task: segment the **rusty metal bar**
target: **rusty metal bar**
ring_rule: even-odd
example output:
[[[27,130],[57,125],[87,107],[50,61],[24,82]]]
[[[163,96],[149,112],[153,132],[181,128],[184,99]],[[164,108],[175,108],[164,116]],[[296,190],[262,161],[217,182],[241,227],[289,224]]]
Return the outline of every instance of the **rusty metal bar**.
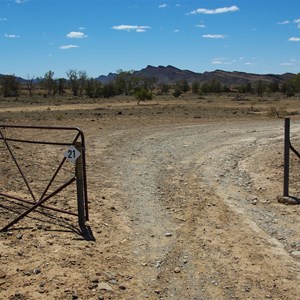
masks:
[[[80,142],[76,142],[75,145],[76,149],[80,152],[80,156],[77,158],[75,168],[76,177],[77,195],[78,216],[78,222],[80,227],[84,227],[85,225],[85,210],[84,206],[85,206],[84,196],[84,192],[83,171],[82,150],[82,145]]]
[[[85,143],[85,138],[83,132],[81,135],[81,141],[82,145],[81,150],[82,158],[83,178],[84,190],[85,208],[85,217],[88,222],[89,218],[88,203],[87,180],[86,170],[86,166]]]
[[[298,151],[290,144],[290,148],[296,156],[300,159],[300,155]]]
[[[54,181],[57,175],[61,169],[66,159],[67,158],[63,158],[63,159],[60,164],[59,166],[50,180],[41,197],[40,196],[40,200],[44,198],[45,195]]]
[[[6,147],[10,154],[13,160],[21,175],[27,187],[27,188],[31,195],[34,201],[36,202],[36,200],[35,195],[34,195],[26,178],[17,160],[14,155],[14,154],[6,140],[2,132],[1,127],[0,128],[0,136],[2,136],[2,138],[6,146]]]
[[[42,205],[39,207],[54,211],[75,216],[77,216],[77,213],[75,213],[61,209],[46,205]],[[3,196],[7,198],[22,202],[28,204],[34,205],[36,202],[29,201],[25,199],[22,199],[11,195],[3,194],[5,193],[0,193],[0,196]]]
[[[4,124],[0,124],[0,128],[11,128],[28,129],[37,129],[54,130],[62,130],[66,131],[75,130],[79,132],[81,132],[81,130],[77,127],[70,127],[52,126],[43,126],[25,125],[14,125]]]
[[[290,119],[288,118],[285,119],[284,136],[284,179],[283,192],[283,196],[288,196],[289,194],[289,160],[290,140]]]
[[[41,200],[37,202],[30,208],[22,214],[20,215],[14,220],[0,230],[1,231],[6,231],[12,226],[18,222],[26,216],[31,212],[40,206],[49,199],[57,194],[76,180],[75,179],[74,177],[67,182],[55,191],[50,194]]]
[[[18,139],[6,138],[6,141],[18,142],[22,143],[37,144],[47,145],[64,146],[70,146],[73,144],[71,143],[62,143],[41,141],[37,141],[31,140],[33,141],[27,140]],[[3,139],[1,138],[0,138],[1,141]]]

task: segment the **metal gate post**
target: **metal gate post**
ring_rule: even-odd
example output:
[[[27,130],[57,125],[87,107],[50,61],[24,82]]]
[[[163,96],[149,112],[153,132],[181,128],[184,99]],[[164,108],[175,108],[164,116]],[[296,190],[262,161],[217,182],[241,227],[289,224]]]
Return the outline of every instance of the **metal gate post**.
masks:
[[[80,142],[76,142],[75,144],[75,148],[79,151],[81,155],[76,159],[76,163],[75,170],[76,176],[77,196],[78,214],[78,218],[79,226],[82,228],[86,227],[85,226],[85,198],[84,187],[83,168],[82,147],[82,143]]]
[[[290,141],[290,118],[285,118],[285,125],[284,144],[284,179],[283,196],[289,196],[289,161]]]

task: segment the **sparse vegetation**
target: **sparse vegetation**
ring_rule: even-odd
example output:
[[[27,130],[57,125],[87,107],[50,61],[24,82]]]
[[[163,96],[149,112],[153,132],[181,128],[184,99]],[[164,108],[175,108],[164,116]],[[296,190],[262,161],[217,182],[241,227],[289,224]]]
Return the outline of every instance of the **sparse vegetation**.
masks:
[[[280,84],[274,80],[269,82],[261,80],[238,85],[231,85],[225,84],[216,79],[213,79],[202,82],[194,81],[190,83],[185,79],[179,80],[173,84],[161,83],[154,77],[140,77],[136,75],[134,71],[127,71],[119,70],[113,80],[107,83],[103,83],[97,79],[88,77],[86,71],[71,70],[66,72],[67,78],[54,78],[54,72],[50,70],[46,72],[43,78],[30,78],[28,75],[27,80],[20,80],[14,75],[5,75],[0,77],[1,93],[4,97],[15,97],[26,93],[30,97],[37,95],[44,95],[44,97],[55,96],[57,97],[71,95],[75,97],[98,98],[109,98],[120,95],[136,97],[138,102],[152,98],[156,95],[171,95],[176,98],[184,94],[190,93],[202,96],[208,94],[235,94],[236,101],[243,101],[246,95],[256,95],[260,97],[281,93],[287,97],[292,97],[300,93],[300,73],[291,77]]]

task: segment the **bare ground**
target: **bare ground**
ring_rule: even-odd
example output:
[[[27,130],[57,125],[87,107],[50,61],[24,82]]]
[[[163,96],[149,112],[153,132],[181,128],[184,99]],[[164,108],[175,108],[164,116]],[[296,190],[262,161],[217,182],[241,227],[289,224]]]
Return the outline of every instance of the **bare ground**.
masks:
[[[90,223],[96,241],[85,241],[77,232],[76,218],[61,216],[57,213],[33,213],[0,235],[0,299],[190,299],[299,299],[300,237],[299,206],[278,204],[276,197],[282,194],[283,119],[268,117],[270,103],[257,103],[254,111],[252,102],[238,103],[222,99],[199,102],[185,99],[174,101],[162,100],[138,106],[127,100],[122,102],[46,105],[38,103],[13,103],[12,109],[7,102],[0,107],[0,119],[2,123],[78,126],[85,132],[87,144],[87,162]],[[45,160],[42,149],[19,146],[13,149],[26,157],[25,168],[35,189],[39,190],[38,181],[46,181],[50,174],[48,167],[56,158],[52,155]],[[24,194],[20,179],[11,180],[13,165],[6,154],[1,154],[0,189],[16,194]],[[297,174],[298,161],[292,159],[291,193],[296,197],[299,189]],[[73,201],[75,191],[71,189],[60,196],[54,204],[74,207]],[[1,227],[11,218],[5,198],[0,196]],[[292,135],[297,144],[300,129],[298,120],[295,116],[292,121]],[[290,112],[298,111],[296,100],[290,104]],[[42,161],[34,164],[31,159]]]

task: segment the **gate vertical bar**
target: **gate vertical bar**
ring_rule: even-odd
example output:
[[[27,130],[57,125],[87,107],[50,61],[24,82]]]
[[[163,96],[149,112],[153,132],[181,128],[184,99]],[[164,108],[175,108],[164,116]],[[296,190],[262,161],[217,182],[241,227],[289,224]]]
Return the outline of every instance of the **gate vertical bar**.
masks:
[[[289,162],[290,142],[290,118],[285,118],[285,125],[284,144],[284,179],[283,196],[289,196]]]
[[[84,185],[83,166],[82,147],[82,143],[80,142],[76,142],[75,145],[76,149],[82,154],[77,158],[76,163],[75,169],[76,175],[77,197],[78,213],[78,220],[80,228],[84,228],[85,226],[85,204],[84,195],[85,197],[84,190]]]

